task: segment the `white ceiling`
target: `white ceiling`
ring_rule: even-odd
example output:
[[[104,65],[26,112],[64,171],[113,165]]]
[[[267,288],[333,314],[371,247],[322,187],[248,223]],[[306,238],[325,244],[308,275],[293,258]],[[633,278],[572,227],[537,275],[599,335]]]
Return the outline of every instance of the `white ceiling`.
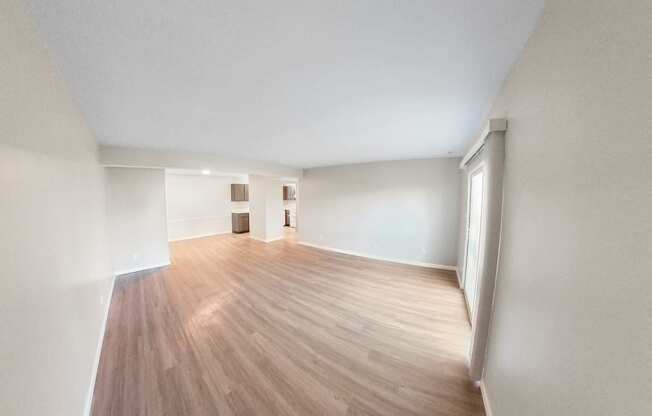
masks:
[[[308,167],[379,160],[461,155],[480,130],[492,101],[542,11],[544,0],[273,0],[167,0],[28,0],[40,29],[87,120],[103,144],[198,151],[276,162],[299,167]]]

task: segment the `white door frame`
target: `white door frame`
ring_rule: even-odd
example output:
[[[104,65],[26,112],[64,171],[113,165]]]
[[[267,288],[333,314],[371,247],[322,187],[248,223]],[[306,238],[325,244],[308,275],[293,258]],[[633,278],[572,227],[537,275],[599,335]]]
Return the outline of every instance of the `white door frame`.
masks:
[[[478,169],[484,169],[485,175],[483,183],[483,210],[481,230],[482,234],[481,241],[480,265],[478,269],[479,275],[474,303],[475,315],[471,323],[471,337],[468,356],[469,362],[469,375],[472,381],[480,381],[482,377],[494,304],[494,292],[498,271],[498,265],[500,256],[502,212],[503,178],[505,155],[505,142],[507,127],[507,119],[490,119],[481,135],[461,161],[459,167],[464,170],[469,169],[471,175]],[[467,255],[468,223],[462,233],[465,238],[464,257],[464,268]],[[460,281],[465,279],[466,269],[460,273]],[[480,153],[479,160],[474,160]],[[461,286],[466,282],[462,281]]]

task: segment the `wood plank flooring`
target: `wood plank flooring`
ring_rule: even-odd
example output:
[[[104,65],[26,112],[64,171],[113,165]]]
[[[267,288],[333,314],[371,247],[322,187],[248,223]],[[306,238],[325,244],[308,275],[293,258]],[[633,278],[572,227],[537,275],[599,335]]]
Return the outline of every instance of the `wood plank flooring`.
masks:
[[[394,416],[485,415],[480,394],[466,376],[465,355],[470,330],[463,300],[453,273],[353,257],[298,245],[293,237],[267,244],[239,235],[226,235],[171,243],[172,265],[162,269],[123,276],[116,281],[96,385],[92,412],[94,416],[169,415],[389,415]]]

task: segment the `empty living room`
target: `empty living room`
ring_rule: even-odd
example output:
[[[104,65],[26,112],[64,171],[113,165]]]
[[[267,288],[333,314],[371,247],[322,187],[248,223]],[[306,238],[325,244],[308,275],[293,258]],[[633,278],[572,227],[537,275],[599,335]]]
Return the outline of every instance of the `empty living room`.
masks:
[[[0,416],[652,416],[652,80],[652,0],[200,0],[196,1],[110,0],[0,0]]]

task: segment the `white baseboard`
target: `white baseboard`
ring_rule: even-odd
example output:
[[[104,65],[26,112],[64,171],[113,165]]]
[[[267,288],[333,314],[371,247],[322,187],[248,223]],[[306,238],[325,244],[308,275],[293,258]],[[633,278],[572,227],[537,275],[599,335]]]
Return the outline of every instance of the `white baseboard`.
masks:
[[[168,262],[170,261],[163,263],[137,267],[135,268],[117,271],[114,272],[115,275],[118,276],[137,272],[157,268],[168,266],[172,263]]]
[[[227,234],[231,234],[233,232],[229,231],[224,231],[222,232],[205,234],[195,235],[192,236],[169,239],[168,242],[172,242],[188,240],[193,239],[203,238],[221,235]]]
[[[490,405],[490,401],[487,393],[486,386],[483,379],[479,383],[482,397],[485,409],[485,412],[486,416],[491,416],[493,415],[491,406]]]
[[[299,241],[298,244],[323,250],[360,257],[396,263],[442,270],[456,271],[456,266],[436,264],[432,263],[420,262],[389,258],[359,253],[347,250],[338,249],[330,247],[318,245],[301,241]]]
[[[249,238],[254,239],[254,240],[263,242],[268,243],[280,240],[281,240],[285,237],[281,236],[276,238],[270,239],[264,239],[257,237],[249,235]]]
[[[89,390],[87,396],[84,412],[84,416],[90,416],[92,408],[92,403],[94,391],[101,355],[106,327],[113,293],[116,279],[116,275],[113,275],[110,286],[110,290],[107,297],[102,324],[101,325],[96,351],[91,378]]]
[[[458,285],[461,289],[462,287],[462,281],[461,277],[459,273],[459,269],[457,267],[455,268],[456,276],[458,281]]]

